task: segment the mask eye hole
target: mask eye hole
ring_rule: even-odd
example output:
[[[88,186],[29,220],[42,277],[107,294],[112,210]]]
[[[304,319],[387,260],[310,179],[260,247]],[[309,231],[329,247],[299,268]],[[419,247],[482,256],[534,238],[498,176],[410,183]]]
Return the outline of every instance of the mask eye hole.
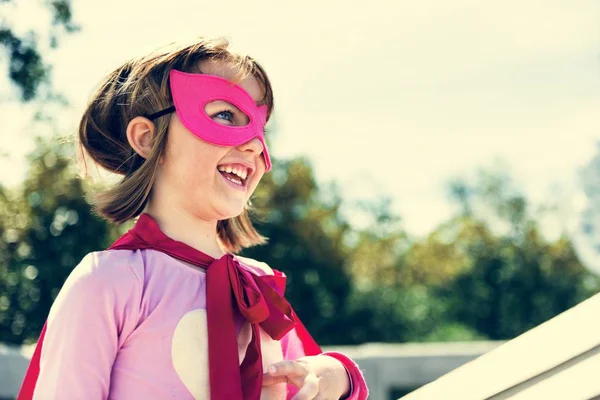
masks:
[[[213,121],[219,124],[229,126],[246,126],[250,123],[250,118],[236,106],[226,101],[220,100],[216,100],[206,104],[204,111]]]

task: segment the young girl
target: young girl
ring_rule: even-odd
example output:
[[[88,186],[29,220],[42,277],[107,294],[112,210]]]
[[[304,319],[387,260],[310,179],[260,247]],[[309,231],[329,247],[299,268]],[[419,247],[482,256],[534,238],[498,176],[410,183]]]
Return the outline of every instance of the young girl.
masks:
[[[19,399],[209,399],[218,400],[253,399],[367,399],[368,391],[360,370],[348,357],[336,352],[322,353],[284,297],[285,275],[260,262],[235,255],[240,250],[266,241],[252,226],[247,211],[249,200],[264,173],[272,169],[263,129],[273,109],[273,94],[266,73],[254,59],[230,52],[227,41],[204,40],[199,43],[129,61],[109,75],[91,101],[80,123],[79,138],[84,154],[105,169],[123,175],[123,181],[97,197],[95,208],[102,216],[117,224],[137,218],[136,225],[107,250],[88,254],[72,272],[53,305],[21,389]]]

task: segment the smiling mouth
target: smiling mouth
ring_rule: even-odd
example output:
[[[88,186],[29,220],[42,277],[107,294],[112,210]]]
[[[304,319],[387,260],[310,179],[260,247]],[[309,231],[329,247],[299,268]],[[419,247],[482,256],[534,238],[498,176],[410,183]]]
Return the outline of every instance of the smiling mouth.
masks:
[[[223,167],[217,167],[218,171],[224,178],[232,183],[241,187],[245,187],[247,179],[247,171],[242,171],[235,169]]]

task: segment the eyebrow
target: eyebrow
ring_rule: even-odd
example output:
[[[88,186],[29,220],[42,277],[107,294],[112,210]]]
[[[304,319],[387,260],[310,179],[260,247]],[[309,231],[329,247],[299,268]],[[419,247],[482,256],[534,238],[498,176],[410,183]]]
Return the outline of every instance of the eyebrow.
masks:
[[[266,91],[264,87],[263,86],[263,91],[265,91],[265,94],[261,100],[257,101],[255,101],[256,106],[259,107],[267,105],[266,95]],[[207,75],[211,75],[204,72],[198,67],[197,69],[200,74]],[[240,87],[241,88],[241,86],[239,86],[239,82],[237,83],[229,81],[235,85]],[[243,90],[251,97],[249,93],[243,88],[242,89]]]

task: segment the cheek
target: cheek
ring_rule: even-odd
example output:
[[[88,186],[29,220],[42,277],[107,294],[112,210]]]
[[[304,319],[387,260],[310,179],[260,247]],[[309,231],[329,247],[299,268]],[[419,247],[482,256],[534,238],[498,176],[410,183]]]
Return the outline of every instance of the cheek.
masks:
[[[181,140],[177,145],[172,148],[168,155],[172,164],[177,166],[177,172],[188,179],[196,181],[215,176],[218,160],[222,157],[224,152],[221,148],[214,146],[194,137],[190,134],[186,140]]]
[[[264,176],[265,170],[264,163],[263,166],[259,166],[254,176],[253,177],[252,182],[250,182],[250,192],[252,192],[255,190],[263,176]]]
[[[215,163],[210,159],[210,155],[193,148],[194,147],[171,149],[165,156],[162,165],[159,166],[159,171],[165,181],[168,185],[188,193],[195,188],[202,187],[207,187],[214,180],[216,169]]]

